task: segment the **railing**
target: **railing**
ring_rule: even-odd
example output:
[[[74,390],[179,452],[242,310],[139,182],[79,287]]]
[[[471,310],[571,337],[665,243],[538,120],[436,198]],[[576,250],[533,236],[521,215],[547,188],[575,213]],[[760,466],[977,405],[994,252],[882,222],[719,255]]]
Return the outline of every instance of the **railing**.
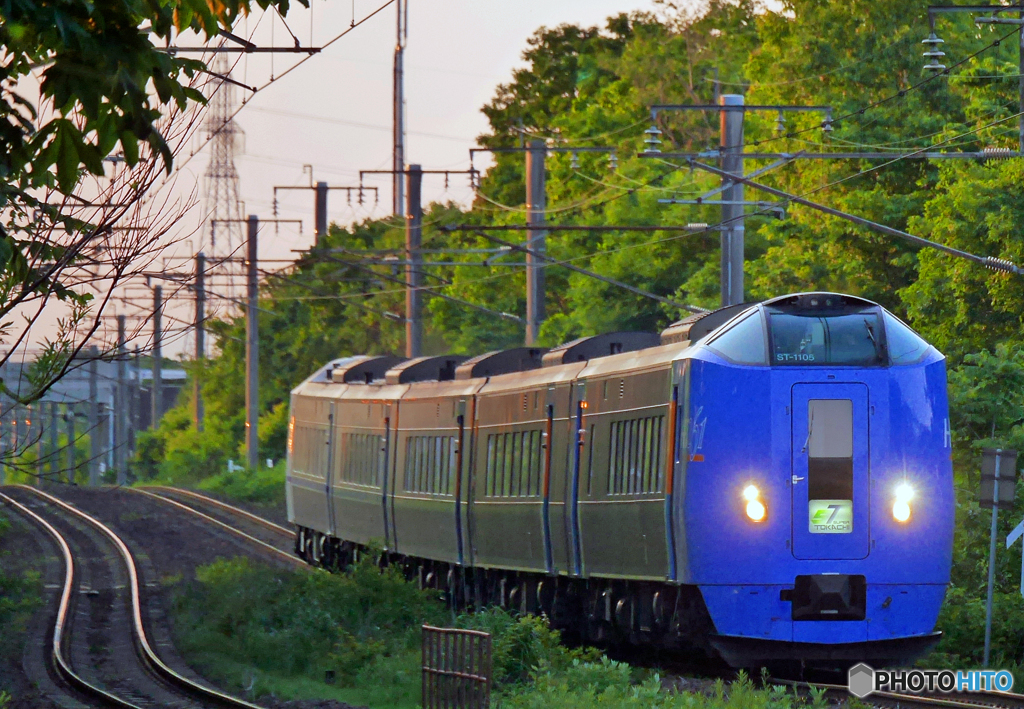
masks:
[[[422,709],[485,709],[489,706],[491,683],[491,637],[489,633],[479,631],[432,627],[424,624],[422,643]]]

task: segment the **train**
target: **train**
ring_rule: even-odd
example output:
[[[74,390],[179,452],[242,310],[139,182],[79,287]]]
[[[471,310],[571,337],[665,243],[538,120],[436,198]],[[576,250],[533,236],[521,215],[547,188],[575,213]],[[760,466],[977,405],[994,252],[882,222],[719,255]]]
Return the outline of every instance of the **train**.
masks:
[[[938,642],[935,626],[950,576],[955,515],[945,358],[906,324],[877,303],[841,293],[806,292],[689,316],[660,333],[620,332],[584,337],[550,349],[522,347],[475,356],[351,356],[330,361],[291,391],[286,490],[288,516],[296,530],[296,551],[310,563],[337,570],[372,552],[380,562],[398,564],[424,588],[437,589],[458,608],[499,607],[547,616],[552,626],[583,642],[607,646],[620,643],[717,656],[736,668],[791,662],[834,666],[868,660],[877,666],[910,662]]]

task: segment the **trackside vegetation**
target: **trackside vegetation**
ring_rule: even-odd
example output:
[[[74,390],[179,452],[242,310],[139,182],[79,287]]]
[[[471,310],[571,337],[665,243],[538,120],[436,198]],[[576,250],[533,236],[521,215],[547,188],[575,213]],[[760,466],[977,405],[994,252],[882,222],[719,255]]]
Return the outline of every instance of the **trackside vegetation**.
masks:
[[[516,617],[497,608],[474,614],[452,615],[435,593],[420,590],[393,568],[382,570],[368,557],[344,574],[274,570],[243,559],[224,560],[200,569],[195,580],[179,590],[172,608],[177,647],[202,674],[222,682],[230,689],[256,698],[273,695],[281,699],[328,698],[371,707],[416,707],[420,696],[420,624],[433,623],[485,630],[493,635],[494,706],[512,709],[571,708],[748,709],[826,707],[822,697],[799,697],[786,687],[757,687],[745,674],[731,682],[709,682],[698,692],[678,692],[664,686],[658,674],[614,661],[593,648],[567,648],[542,617]]]

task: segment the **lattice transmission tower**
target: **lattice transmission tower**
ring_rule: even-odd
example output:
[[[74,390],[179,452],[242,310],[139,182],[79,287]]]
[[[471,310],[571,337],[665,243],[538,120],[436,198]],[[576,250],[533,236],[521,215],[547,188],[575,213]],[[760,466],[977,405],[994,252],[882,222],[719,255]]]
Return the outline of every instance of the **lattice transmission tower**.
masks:
[[[244,253],[244,226],[242,222],[244,207],[240,197],[239,178],[234,159],[244,132],[231,117],[236,108],[233,83],[221,81],[211,100],[204,125],[207,137],[211,142],[212,153],[204,176],[208,240],[203,238],[207,261],[215,274],[231,276],[226,281],[233,283],[243,275],[240,260]],[[222,53],[213,62],[212,71],[222,76],[229,76],[231,67],[226,55]],[[239,296],[232,285],[221,289],[230,297]]]

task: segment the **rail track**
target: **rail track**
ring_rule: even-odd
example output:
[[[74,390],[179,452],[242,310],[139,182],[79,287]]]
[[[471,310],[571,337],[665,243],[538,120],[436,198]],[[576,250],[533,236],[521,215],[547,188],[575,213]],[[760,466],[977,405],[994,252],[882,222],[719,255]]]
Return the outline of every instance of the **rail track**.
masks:
[[[126,488],[133,492],[153,498],[200,518],[206,522],[240,537],[276,558],[281,559],[304,568],[312,568],[294,554],[294,534],[293,530],[237,507],[189,490],[172,487],[152,486],[141,488]],[[244,531],[239,525],[246,527],[249,531]]]
[[[11,487],[20,500],[0,491],[0,500],[41,528],[59,548],[65,568],[63,588],[46,649],[57,677],[77,695],[87,698],[91,704],[126,709],[159,706],[188,708],[209,706],[260,709],[259,706],[189,679],[167,665],[154,650],[143,621],[140,575],[134,558],[127,546],[111,529],[95,518],[40,490],[19,485]],[[47,509],[46,517],[30,509],[26,502],[32,498],[42,501]],[[90,600],[83,606],[80,601],[83,596]]]
[[[1024,694],[990,691],[970,693],[959,693],[943,694],[939,693],[909,694],[882,691],[873,693],[861,701],[870,705],[899,707],[905,709],[916,707],[932,709],[939,707],[950,709],[1024,709]],[[837,699],[847,699],[851,697],[846,686],[825,683],[801,682],[772,678],[771,683],[792,686],[800,690],[818,689]]]

